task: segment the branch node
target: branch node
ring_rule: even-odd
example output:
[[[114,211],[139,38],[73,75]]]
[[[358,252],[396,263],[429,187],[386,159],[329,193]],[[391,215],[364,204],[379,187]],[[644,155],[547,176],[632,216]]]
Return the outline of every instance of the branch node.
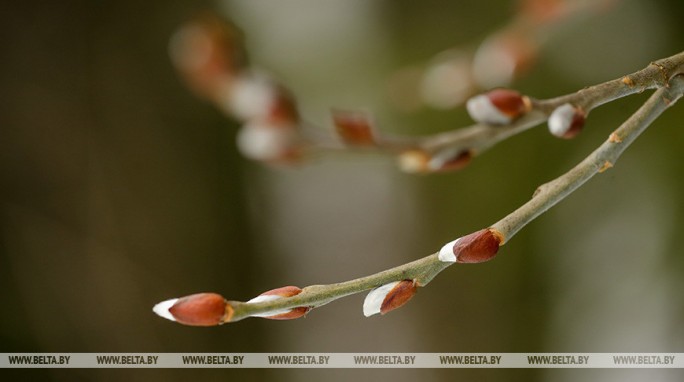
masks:
[[[628,75],[626,76],[624,76],[621,80],[622,83],[630,87],[631,88],[635,86],[635,84],[631,77]]]
[[[615,132],[612,132],[609,137],[609,142],[614,143],[621,143],[623,140],[623,138]]]
[[[662,75],[663,79],[662,82],[662,86],[667,87],[665,88],[669,87],[669,81],[668,70],[663,65],[658,62],[651,62],[650,65],[656,66],[659,70]]]
[[[609,169],[613,167],[613,163],[609,161],[606,160],[598,171],[600,173],[602,173]]]

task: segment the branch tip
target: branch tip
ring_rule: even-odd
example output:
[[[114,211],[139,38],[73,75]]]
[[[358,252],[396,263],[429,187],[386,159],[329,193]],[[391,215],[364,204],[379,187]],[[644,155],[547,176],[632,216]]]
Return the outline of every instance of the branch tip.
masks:
[[[199,293],[180,298],[171,299],[158,303],[153,307],[153,311],[161,317],[186,325],[193,326],[215,326],[230,321],[234,311],[232,306],[220,295],[213,293]]]

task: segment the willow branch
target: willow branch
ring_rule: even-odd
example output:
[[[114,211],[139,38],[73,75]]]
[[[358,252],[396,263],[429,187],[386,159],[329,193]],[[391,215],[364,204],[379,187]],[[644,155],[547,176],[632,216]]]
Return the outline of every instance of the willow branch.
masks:
[[[434,152],[447,149],[469,149],[479,153],[501,141],[545,122],[553,111],[558,107],[564,104],[569,103],[581,108],[587,113],[599,106],[612,101],[647,90],[665,86],[671,77],[684,72],[684,51],[669,57],[655,61],[643,69],[622,77],[583,89],[577,92],[545,100],[531,99],[531,111],[508,125],[500,126],[482,123],[428,137],[423,137],[417,145],[427,151]]]
[[[245,54],[242,33],[231,24],[212,16],[205,15],[181,29],[171,41],[171,54],[176,67],[191,89],[199,96],[207,99],[228,115],[244,122],[238,134],[238,147],[246,157],[266,163],[286,164],[301,161],[314,153],[362,148],[398,156],[405,171],[430,172],[460,169],[474,157],[501,141],[547,121],[552,134],[565,138],[573,137],[581,128],[590,111],[605,103],[650,89],[658,90],[601,145],[577,166],[558,178],[539,187],[530,201],[491,226],[447,243],[437,252],[424,258],[367,276],[335,284],[309,286],[301,289],[292,285],[270,290],[245,302],[228,300],[215,293],[203,293],[167,300],[156,305],[153,311],[166,318],[188,325],[209,326],[238,321],[248,317],[260,317],[272,319],[292,319],[304,316],[311,310],[343,297],[370,290],[364,302],[363,313],[367,316],[390,311],[403,305],[422,287],[426,286],[435,276],[454,263],[477,263],[491,260],[502,245],[527,224],[572,193],[593,176],[613,166],[623,151],[668,107],[679,99],[684,91],[684,52],[654,62],[634,73],[563,96],[542,100],[504,89],[496,89],[468,100],[467,107],[476,125],[430,136],[414,138],[379,133],[369,115],[356,112],[333,112],[336,133],[334,137],[304,122],[297,109],[295,99],[285,87],[249,66]],[[559,8],[533,8],[522,13],[518,22],[484,46],[507,50],[503,45],[538,38],[543,26],[558,20],[554,14]],[[516,64],[524,63],[527,52],[523,48]],[[497,61],[480,59],[484,65]]]
[[[226,301],[222,296],[211,293],[206,293],[165,301],[155,306],[155,311],[166,318],[186,324],[208,326],[238,321],[250,317],[262,317],[276,319],[289,319],[301,317],[311,310],[343,297],[373,289],[364,302],[364,314],[385,313],[406,303],[415,293],[418,287],[426,286],[436,275],[454,263],[477,263],[490,260],[495,256],[501,246],[526,225],[577,189],[592,177],[612,167],[623,152],[651,123],[684,94],[684,75],[679,75],[667,80],[650,85],[645,84],[640,86],[662,86],[628,119],[610,135],[608,139],[586,158],[571,170],[538,188],[531,200],[490,227],[462,237],[444,245],[440,251],[415,261],[364,277],[335,284],[309,286],[305,288],[285,287],[266,292],[248,302]],[[571,99],[575,102],[586,100],[583,107],[600,104],[604,99],[590,96],[592,88],[587,88],[583,94]],[[616,97],[626,92],[622,88],[611,84],[602,86],[613,89],[610,93]],[[642,73],[632,81],[636,83],[649,76]],[[653,64],[660,69],[662,64]]]
[[[247,158],[271,164],[286,164],[298,163],[320,153],[363,149],[398,156],[400,166],[404,171],[426,173],[458,170],[468,164],[472,158],[503,140],[547,121],[556,109],[562,105],[571,105],[585,115],[594,108],[604,103],[649,89],[663,86],[674,75],[681,72],[684,65],[684,52],[655,62],[635,73],[560,97],[544,100],[518,95],[524,108],[516,111],[514,117],[503,119],[500,115],[493,121],[472,116],[478,123],[468,127],[426,137],[409,137],[380,133],[369,115],[357,112],[334,112],[335,136],[306,122],[297,109],[295,97],[283,85],[250,67],[246,58],[242,34],[235,26],[215,17],[204,15],[179,30],[171,41],[170,49],[174,64],[188,85],[197,95],[210,101],[228,115],[244,122],[237,135],[238,147]],[[469,99],[468,104],[475,99],[487,101],[486,94]]]
[[[684,91],[684,79],[683,75],[678,75],[654,93],[635,113],[610,135],[606,141],[575,167],[565,174],[539,187],[530,201],[496,223],[491,227],[502,234],[504,238],[509,239],[530,222],[566,197],[595,175],[612,167],[624,151],[658,116],[679,99]]]

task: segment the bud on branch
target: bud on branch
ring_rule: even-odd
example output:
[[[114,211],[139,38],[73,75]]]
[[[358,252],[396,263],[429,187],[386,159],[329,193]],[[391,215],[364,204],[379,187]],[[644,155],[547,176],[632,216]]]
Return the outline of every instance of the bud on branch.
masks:
[[[476,122],[493,125],[505,125],[509,124],[531,110],[532,106],[529,98],[520,94],[516,91],[507,89],[496,89],[487,93],[476,96],[467,101],[466,106],[469,114]]]
[[[581,109],[570,104],[567,103],[557,108],[556,108],[550,116],[548,122],[549,129],[552,134],[558,137],[566,139],[570,139],[576,136],[581,130],[585,122],[586,114]]]
[[[488,261],[495,257],[504,240],[503,234],[491,228],[487,228],[473,233],[457,239],[443,246],[439,253],[439,259],[444,262],[473,263],[478,263]]]
[[[363,308],[363,312],[366,317],[379,313],[383,315],[406,304],[417,292],[417,283],[413,280],[403,280],[386,284],[371,291],[365,298]]]
[[[249,303],[256,303],[276,300],[294,296],[300,294],[302,290],[300,288],[293,286],[287,286],[268,291],[246,302]],[[271,311],[269,312],[252,314],[253,317],[259,317],[276,320],[286,320],[299,318],[306,315],[311,308],[307,307],[296,307],[296,308]]]
[[[233,313],[233,308],[221,295],[213,293],[200,293],[184,297],[172,299],[164,301],[154,306],[153,311],[162,317],[185,325],[196,326],[215,326],[230,321]]]

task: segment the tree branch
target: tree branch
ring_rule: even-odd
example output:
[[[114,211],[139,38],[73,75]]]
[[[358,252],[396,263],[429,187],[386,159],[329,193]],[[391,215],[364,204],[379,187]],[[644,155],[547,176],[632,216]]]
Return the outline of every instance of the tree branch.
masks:
[[[608,139],[592,153],[575,167],[560,177],[539,187],[531,200],[492,226],[507,239],[511,238],[522,228],[541,214],[562,200],[592,177],[612,167],[625,149],[666,109],[673,104],[681,97],[684,90],[684,79],[682,75],[678,75],[668,82],[663,83],[663,87],[657,90],[635,113],[610,135]]]
[[[278,295],[277,290],[267,292],[262,295],[277,295],[274,299],[250,302],[228,301],[215,294],[202,294],[164,301],[154,307],[157,313],[178,322],[193,325],[215,325],[237,321],[254,316],[278,319],[297,318],[316,308],[343,297],[376,288],[365,301],[364,312],[367,304],[376,304],[371,297],[377,290],[380,294],[377,304],[382,304],[375,311],[384,313],[402,305],[412,297],[417,287],[424,287],[439,273],[454,263],[476,263],[490,260],[495,256],[500,246],[515,235],[518,231],[548,209],[562,200],[592,177],[613,166],[625,149],[663,112],[684,94],[684,75],[678,75],[651,86],[661,86],[636,112],[611,134],[609,138],[584,160],[568,172],[538,188],[531,200],[487,229],[481,230],[448,243],[437,253],[369,276],[334,284],[309,286],[303,289],[288,287],[294,290],[287,295]],[[595,87],[586,89],[582,96],[570,97],[571,101],[587,99],[586,105],[599,105],[604,98],[587,97]],[[605,87],[618,89],[604,94],[625,94],[622,88],[611,85]],[[291,314],[295,309],[304,309],[295,314]],[[196,317],[210,317],[204,321]]]
[[[468,100],[468,110],[479,123],[469,127],[422,138],[391,136],[377,133],[369,116],[357,113],[336,112],[333,117],[340,140],[334,143],[305,124],[296,110],[294,99],[284,87],[247,69],[240,32],[210,17],[181,31],[172,41],[172,55],[177,67],[191,87],[201,96],[210,100],[226,112],[246,122],[238,136],[238,144],[246,155],[257,160],[280,163],[300,160],[307,153],[350,148],[365,148],[398,155],[406,170],[430,172],[462,168],[473,157],[501,141],[547,121],[553,134],[567,138],[576,134],[590,111],[605,103],[649,89],[657,89],[652,96],[603,143],[573,169],[538,188],[531,200],[488,228],[466,235],[444,245],[439,252],[414,261],[361,278],[334,284],[309,286],[302,289],[290,286],[270,290],[246,302],[230,301],[215,293],[203,293],[164,301],[154,306],[154,311],[164,317],[187,325],[212,326],[253,317],[276,319],[291,319],[303,316],[311,310],[343,297],[372,289],[364,303],[364,314],[386,313],[403,305],[415,294],[418,287],[424,287],[439,273],[454,263],[477,263],[491,260],[503,244],[534,219],[566,197],[595,175],[612,167],[625,149],[666,109],[677,101],[684,92],[684,52],[654,62],[634,73],[566,95],[544,100],[533,99],[510,90],[495,90]]]

